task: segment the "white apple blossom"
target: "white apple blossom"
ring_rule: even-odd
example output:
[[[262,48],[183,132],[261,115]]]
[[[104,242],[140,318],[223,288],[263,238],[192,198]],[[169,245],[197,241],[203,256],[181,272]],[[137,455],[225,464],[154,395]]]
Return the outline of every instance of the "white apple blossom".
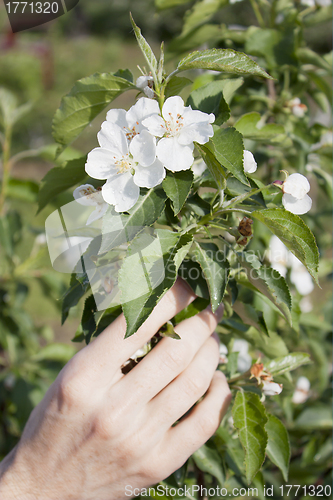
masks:
[[[136,81],[136,87],[143,90],[143,91],[148,98],[154,98],[155,94],[153,87],[153,81],[154,81],[152,76],[148,76],[145,75],[138,77]]]
[[[219,355],[220,353],[219,362],[220,364],[224,364],[227,363],[228,357],[227,359],[228,350],[227,346],[225,344],[221,343],[219,347]]]
[[[301,103],[301,100],[297,97],[289,101],[289,105],[291,108],[293,114],[297,117],[302,118],[307,110],[307,106],[305,104]]]
[[[194,141],[204,145],[213,135],[213,129],[211,124],[215,119],[214,114],[207,114],[197,110],[193,110],[190,106],[186,107],[181,97],[177,96],[173,96],[165,100],[161,113],[156,113],[143,120],[143,124],[153,136],[162,138],[158,141],[156,151],[157,157],[168,170],[177,171],[189,169],[193,163],[194,159],[193,157]]]
[[[300,404],[305,402],[308,398],[309,396],[310,386],[310,382],[306,377],[302,376],[303,377],[299,377],[296,383],[296,388],[293,394],[292,398],[292,402],[296,404]]]
[[[91,184],[86,184],[78,187],[74,190],[73,195],[75,200],[80,204],[86,206],[96,206],[95,210],[91,213],[86,223],[88,225],[102,217],[105,213],[109,205],[103,200],[102,194],[100,189],[95,189]]]
[[[282,202],[286,210],[299,215],[307,213],[311,209],[312,203],[312,199],[306,194],[310,191],[310,186],[309,182],[306,177],[298,173],[294,173],[287,177],[282,186],[283,195]]]
[[[245,372],[250,369],[252,363],[252,359],[249,353],[248,354],[249,345],[247,341],[242,339],[235,339],[233,344],[232,351],[233,352],[238,352],[238,359],[237,368],[238,372],[242,373]]]
[[[270,240],[267,256],[271,264],[271,267],[280,273],[284,277],[286,277],[288,268],[291,268],[290,280],[295,286],[297,290],[300,294],[305,296],[311,293],[314,288],[313,280],[303,264],[291,253],[278,237],[274,235]]]
[[[102,188],[102,197],[109,204],[114,205],[117,212],[126,211],[133,207],[138,199],[141,187],[151,188],[161,183],[165,176],[165,170],[161,162],[156,159],[156,139],[143,129],[139,134],[135,134],[129,144],[126,132],[116,124],[107,121],[102,124],[101,130],[98,134],[98,139],[100,146],[89,152],[85,169],[89,176],[98,179],[107,179]]]
[[[269,380],[263,380],[262,383],[261,389],[263,394],[267,396],[272,396],[277,395],[281,393],[283,389],[283,385]]]
[[[245,173],[254,173],[257,169],[257,164],[255,159],[253,155],[250,151],[246,150],[244,150],[243,155],[243,164]]]
[[[146,128],[141,124],[143,120],[153,114],[159,113],[159,106],[156,100],[149,99],[145,97],[141,97],[128,111],[121,109],[113,109],[109,110],[106,116],[106,121],[118,125],[125,133],[129,143],[134,137]]]

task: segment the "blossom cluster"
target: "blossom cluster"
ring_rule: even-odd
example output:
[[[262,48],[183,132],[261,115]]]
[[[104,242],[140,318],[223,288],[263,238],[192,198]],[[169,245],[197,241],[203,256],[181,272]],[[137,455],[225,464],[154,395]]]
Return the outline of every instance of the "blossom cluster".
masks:
[[[215,119],[214,114],[208,114],[185,106],[181,97],[173,96],[166,100],[161,111],[156,100],[142,97],[127,112],[123,109],[113,109],[109,111],[98,135],[99,146],[88,154],[86,166],[86,172],[90,177],[101,180],[106,180],[101,192],[104,201],[114,206],[117,212],[127,211],[134,206],[138,199],[141,187],[152,188],[160,184],[166,175],[166,169],[173,171],[179,171],[188,169],[192,166],[194,159],[193,155],[194,143],[205,144],[213,134],[212,124]]]

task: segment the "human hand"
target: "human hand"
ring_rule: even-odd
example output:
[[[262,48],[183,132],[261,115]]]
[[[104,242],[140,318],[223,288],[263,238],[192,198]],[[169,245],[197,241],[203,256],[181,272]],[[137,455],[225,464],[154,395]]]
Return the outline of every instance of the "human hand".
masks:
[[[215,432],[230,402],[231,396],[224,374],[216,370],[219,357],[218,343],[212,334],[222,313],[221,309],[215,315],[208,309],[174,327],[182,340],[163,338],[153,350],[133,369],[124,376],[121,371],[122,364],[151,338],[161,326],[193,301],[195,297],[185,283],[178,280],[136,334],[125,340],[126,323],[122,314],[94,341],[75,355],[59,374],[42,401],[32,412],[19,443],[0,465],[0,499],[5,500],[112,500],[125,498],[125,487],[142,488],[159,482],[176,470]],[[205,397],[177,425],[173,426],[206,392]]]

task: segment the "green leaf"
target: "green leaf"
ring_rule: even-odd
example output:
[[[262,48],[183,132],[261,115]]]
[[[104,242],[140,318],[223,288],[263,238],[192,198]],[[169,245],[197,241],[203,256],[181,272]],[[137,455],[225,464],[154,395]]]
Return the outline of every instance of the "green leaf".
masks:
[[[270,29],[263,29],[251,26],[248,31],[244,49],[246,53],[256,56],[263,57],[266,61],[269,68],[275,68],[280,65],[288,64],[293,65],[296,61],[294,54],[294,49],[295,43],[293,31],[286,31]]]
[[[243,161],[243,152],[244,148],[242,135],[232,127],[227,127],[229,128],[215,130],[214,135],[206,146],[213,154],[219,162],[241,182],[246,185],[250,185],[249,184],[244,172]]]
[[[162,229],[156,229],[152,235],[147,232],[143,232],[136,236],[129,247],[118,276],[122,300],[122,306],[127,325],[126,338],[135,333],[150,314],[158,302],[163,296],[172,286],[176,279],[178,270],[175,264],[175,257],[183,244],[188,245],[188,239],[180,241],[180,234]]]
[[[265,452],[268,440],[265,428],[267,422],[267,418],[264,406],[261,402],[259,396],[250,392],[239,391],[236,396],[232,411],[235,426],[238,432],[239,438],[245,451],[245,457],[246,477],[249,484],[260,469],[265,459]]]
[[[216,80],[194,90],[193,90],[188,98],[186,105],[190,105],[193,109],[201,111],[208,114],[212,113],[216,116],[215,125],[221,125],[230,118],[230,109],[223,96],[223,89],[224,85],[223,80]]]
[[[332,409],[328,406],[323,406],[317,405],[313,407],[307,408],[300,414],[296,420],[294,425],[296,429],[317,430],[315,431],[327,429],[331,429],[333,425],[332,416]]]
[[[209,291],[212,307],[212,311],[215,312],[222,300],[227,285],[230,268],[230,266],[223,252],[213,243],[201,243],[195,242],[194,256],[201,267],[206,280],[208,284]]]
[[[206,308],[209,304],[209,300],[198,297],[193,302],[174,317],[175,324],[177,324],[184,320],[194,316]]]
[[[162,181],[162,186],[166,194],[171,200],[174,213],[176,215],[180,212],[187,198],[192,186],[193,180],[193,174],[192,170],[186,170],[184,171],[176,172],[172,172],[168,171],[166,178]]]
[[[183,77],[181,77],[173,76],[168,82],[165,89],[165,97],[167,98],[175,95],[179,95],[179,94],[183,88],[187,86],[192,84],[192,81],[187,78]]]
[[[289,372],[303,365],[311,363],[311,360],[309,354],[300,352],[289,353],[289,354],[285,356],[276,358],[265,364],[265,369],[269,372],[274,376],[277,376],[287,372]]]
[[[223,462],[221,457],[217,450],[210,447],[205,444],[195,452],[192,456],[195,463],[200,470],[209,474],[215,477],[218,481],[222,488],[224,486],[225,478],[223,472]]]
[[[57,142],[65,147],[75,140],[91,121],[113,101],[117,97],[127,90],[136,90],[136,86],[125,78],[122,78],[111,73],[106,73],[100,74],[98,73],[78,81],[67,95],[62,98],[60,107],[56,112],[53,121],[53,136],[56,142]]]
[[[268,440],[266,452],[271,461],[281,470],[284,480],[288,481],[288,474],[289,462],[291,453],[288,433],[282,422],[274,415],[268,414],[268,420],[265,428],[268,436]]]
[[[184,18],[184,23],[182,33],[181,35],[183,36],[194,28],[205,23],[222,7],[227,4],[227,0],[202,0],[196,3],[195,3],[191,10],[187,11]]]
[[[65,364],[73,357],[77,350],[71,345],[60,343],[54,343],[41,348],[37,354],[32,357],[33,360],[41,362],[44,361],[55,361],[60,362]]]
[[[219,71],[226,73],[241,75],[248,75],[259,76],[267,78],[271,78],[263,69],[248,56],[246,54],[229,49],[207,49],[209,50],[196,51],[188,55],[179,62],[177,69],[181,71],[193,69],[203,69]]]
[[[235,129],[239,131],[243,136],[245,138],[254,140],[263,141],[279,142],[285,138],[285,131],[283,126],[281,125],[271,123],[269,124],[260,124],[261,116],[258,112],[252,112],[244,115],[234,124]]]
[[[205,146],[199,145],[196,143],[195,145],[202,158],[206,164],[215,181],[217,186],[220,191],[224,190],[226,186],[226,180],[225,175],[223,169],[211,151]]]
[[[154,79],[155,85],[158,83],[157,76],[158,65],[157,60],[150,46],[144,37],[142,36],[140,28],[136,25],[133,18],[131,14],[130,15],[131,22],[137,41],[139,46],[146,60],[152,75]]]
[[[88,276],[84,275],[80,277],[72,274],[69,288],[66,292],[63,298],[62,305],[62,324],[65,322],[69,314],[70,309],[78,304],[79,300],[84,296],[90,286]]]
[[[59,194],[82,181],[87,177],[85,170],[86,157],[82,157],[82,158],[71,160],[61,166],[52,168],[45,176],[42,180],[39,192],[37,197],[38,203],[38,213],[51,201]]]
[[[7,196],[13,198],[18,199],[32,203],[35,203],[39,189],[37,183],[32,181],[13,178],[10,178],[7,187]]]
[[[251,252],[237,252],[238,259],[246,272],[247,277],[251,284],[271,301],[282,313],[291,325],[291,313],[292,301],[290,292],[286,281],[279,273],[279,272],[267,266],[262,266],[257,256]]]
[[[163,211],[165,204],[166,197],[164,191],[159,187],[145,191],[142,189],[137,203],[129,210],[129,214],[118,214],[111,206],[108,210],[103,219],[102,234],[102,241],[101,248],[99,252],[100,254],[108,251],[124,243],[132,240],[143,227],[151,226],[159,217]]]
[[[257,329],[261,333],[265,332],[266,336],[268,333],[266,325],[264,321],[263,316],[260,317],[258,312],[249,304],[236,300],[233,306],[234,311],[236,312],[243,322],[244,324],[252,326]]]
[[[158,9],[165,9],[174,7],[181,4],[188,3],[189,0],[155,0],[155,4]]]
[[[312,50],[306,47],[302,47],[298,49],[297,48],[296,55],[301,62],[305,64],[310,64],[316,66],[325,70],[329,72],[331,71],[331,68],[327,61],[322,57],[318,54]]]
[[[306,267],[318,285],[318,276],[319,254],[315,239],[312,233],[308,227],[299,216],[283,209],[276,208],[252,212],[251,217],[255,218],[267,226]]]

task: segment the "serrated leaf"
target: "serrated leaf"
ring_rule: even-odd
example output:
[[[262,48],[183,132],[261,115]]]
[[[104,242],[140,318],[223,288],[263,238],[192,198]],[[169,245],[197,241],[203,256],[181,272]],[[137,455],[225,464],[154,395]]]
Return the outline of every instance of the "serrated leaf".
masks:
[[[136,90],[135,85],[125,78],[122,78],[111,73],[98,74],[98,73],[78,81],[67,95],[62,98],[60,107],[56,112],[53,121],[53,136],[56,142],[57,142],[65,147],[75,140],[91,121],[113,101],[117,97],[127,90]]]
[[[264,332],[268,336],[268,331],[263,316],[259,316],[259,313],[249,304],[236,300],[233,306],[234,311],[236,312],[243,322],[244,324],[252,326],[257,329],[260,333]]]
[[[265,427],[268,437],[266,453],[270,459],[281,471],[285,481],[288,481],[288,474],[290,455],[291,453],[288,433],[282,422],[274,415],[268,414],[268,420]]]
[[[202,270],[208,285],[211,303],[213,312],[215,312],[221,302],[227,285],[230,268],[230,266],[223,252],[213,243],[201,243],[195,242],[194,255]]]
[[[262,125],[260,124],[261,116],[258,112],[252,112],[244,115],[234,124],[235,129],[239,131],[243,136],[245,138],[253,140],[264,141],[268,141],[277,142],[282,140],[286,137],[284,126],[272,123]]]
[[[241,182],[246,185],[250,185],[249,184],[244,172],[243,161],[243,152],[244,148],[242,135],[232,127],[227,127],[229,128],[215,130],[214,135],[206,145],[206,146],[213,154],[219,162]]]
[[[245,457],[246,477],[249,484],[260,469],[265,459],[265,452],[268,440],[265,425],[267,422],[267,418],[264,405],[262,404],[258,395],[250,392],[239,391],[236,396],[232,411],[232,415],[234,420],[234,425],[237,429],[240,441],[245,451]]]
[[[260,221],[268,227],[305,266],[318,285],[318,276],[319,254],[315,239],[311,231],[299,216],[292,213],[284,209],[275,208],[277,209],[268,209],[252,212],[251,217],[255,218]]]
[[[81,320],[82,333],[83,333],[87,344],[89,343],[91,338],[96,330],[96,323],[94,315],[97,310],[96,303],[94,297],[94,295],[90,295],[85,301],[82,315]]]
[[[275,304],[285,317],[291,325],[291,313],[292,301],[289,289],[285,279],[275,270],[267,266],[262,266],[256,255],[251,252],[237,252],[238,259],[246,272],[248,279],[252,285],[264,295],[274,304]]]
[[[215,181],[217,186],[220,191],[224,190],[226,186],[226,180],[223,169],[221,165],[217,160],[211,151],[205,146],[195,144],[197,149],[207,166]]]
[[[108,251],[116,247],[132,240],[136,235],[140,231],[145,227],[150,226],[158,219],[163,211],[165,204],[166,196],[162,188],[158,187],[145,191],[142,190],[137,203],[129,210],[129,214],[118,214],[111,206],[108,210],[103,219],[102,234],[102,241],[101,248],[99,252],[100,254]]]
[[[190,192],[193,181],[193,174],[192,170],[184,170],[186,171],[174,172],[168,172],[166,178],[162,181],[162,186],[166,194],[171,200],[174,213],[176,215],[180,212]]]
[[[183,77],[181,77],[173,76],[168,82],[166,87],[165,90],[165,97],[167,98],[175,95],[179,95],[182,89],[186,87],[187,86],[192,84],[192,81],[187,78]]]
[[[206,445],[204,445],[196,451],[192,456],[197,466],[201,471],[206,472],[215,477],[218,481],[222,488],[223,484],[224,486],[225,478],[223,472],[223,464],[222,459],[220,455],[217,450],[210,447]]]
[[[82,181],[87,177],[85,170],[86,157],[83,157],[71,160],[61,166],[52,168],[45,176],[42,180],[39,192],[37,197],[38,203],[38,211],[41,211],[54,197]]]
[[[134,32],[139,46],[146,60],[150,70],[154,79],[155,85],[157,82],[157,75],[158,65],[157,60],[150,46],[144,37],[142,36],[140,28],[136,25],[133,18],[130,13],[130,17]]]
[[[263,69],[248,56],[246,54],[229,49],[208,49],[201,51],[196,51],[188,55],[179,62],[177,69],[181,71],[192,69],[203,69],[219,71],[226,73],[241,75],[248,75],[259,76],[267,78],[271,78]]]
[[[196,89],[192,91],[188,98],[186,105],[190,105],[193,109],[201,111],[208,114],[212,113],[216,116],[215,125],[221,125],[229,119],[230,115],[230,110],[228,105],[224,98],[223,93],[224,84],[223,80],[216,80]]]
[[[289,353],[288,355],[276,358],[265,364],[265,369],[274,376],[277,376],[290,371],[294,370],[303,365],[311,363],[310,355],[307,353],[297,352]]]
[[[188,238],[180,242],[181,235],[164,229],[156,229],[152,235],[146,232],[138,234],[130,245],[125,259],[119,272],[119,285],[122,295],[122,306],[127,325],[126,338],[135,333],[151,313],[153,309],[166,292],[171,288],[176,279],[178,270],[175,261],[175,256],[183,244],[188,245]]]

